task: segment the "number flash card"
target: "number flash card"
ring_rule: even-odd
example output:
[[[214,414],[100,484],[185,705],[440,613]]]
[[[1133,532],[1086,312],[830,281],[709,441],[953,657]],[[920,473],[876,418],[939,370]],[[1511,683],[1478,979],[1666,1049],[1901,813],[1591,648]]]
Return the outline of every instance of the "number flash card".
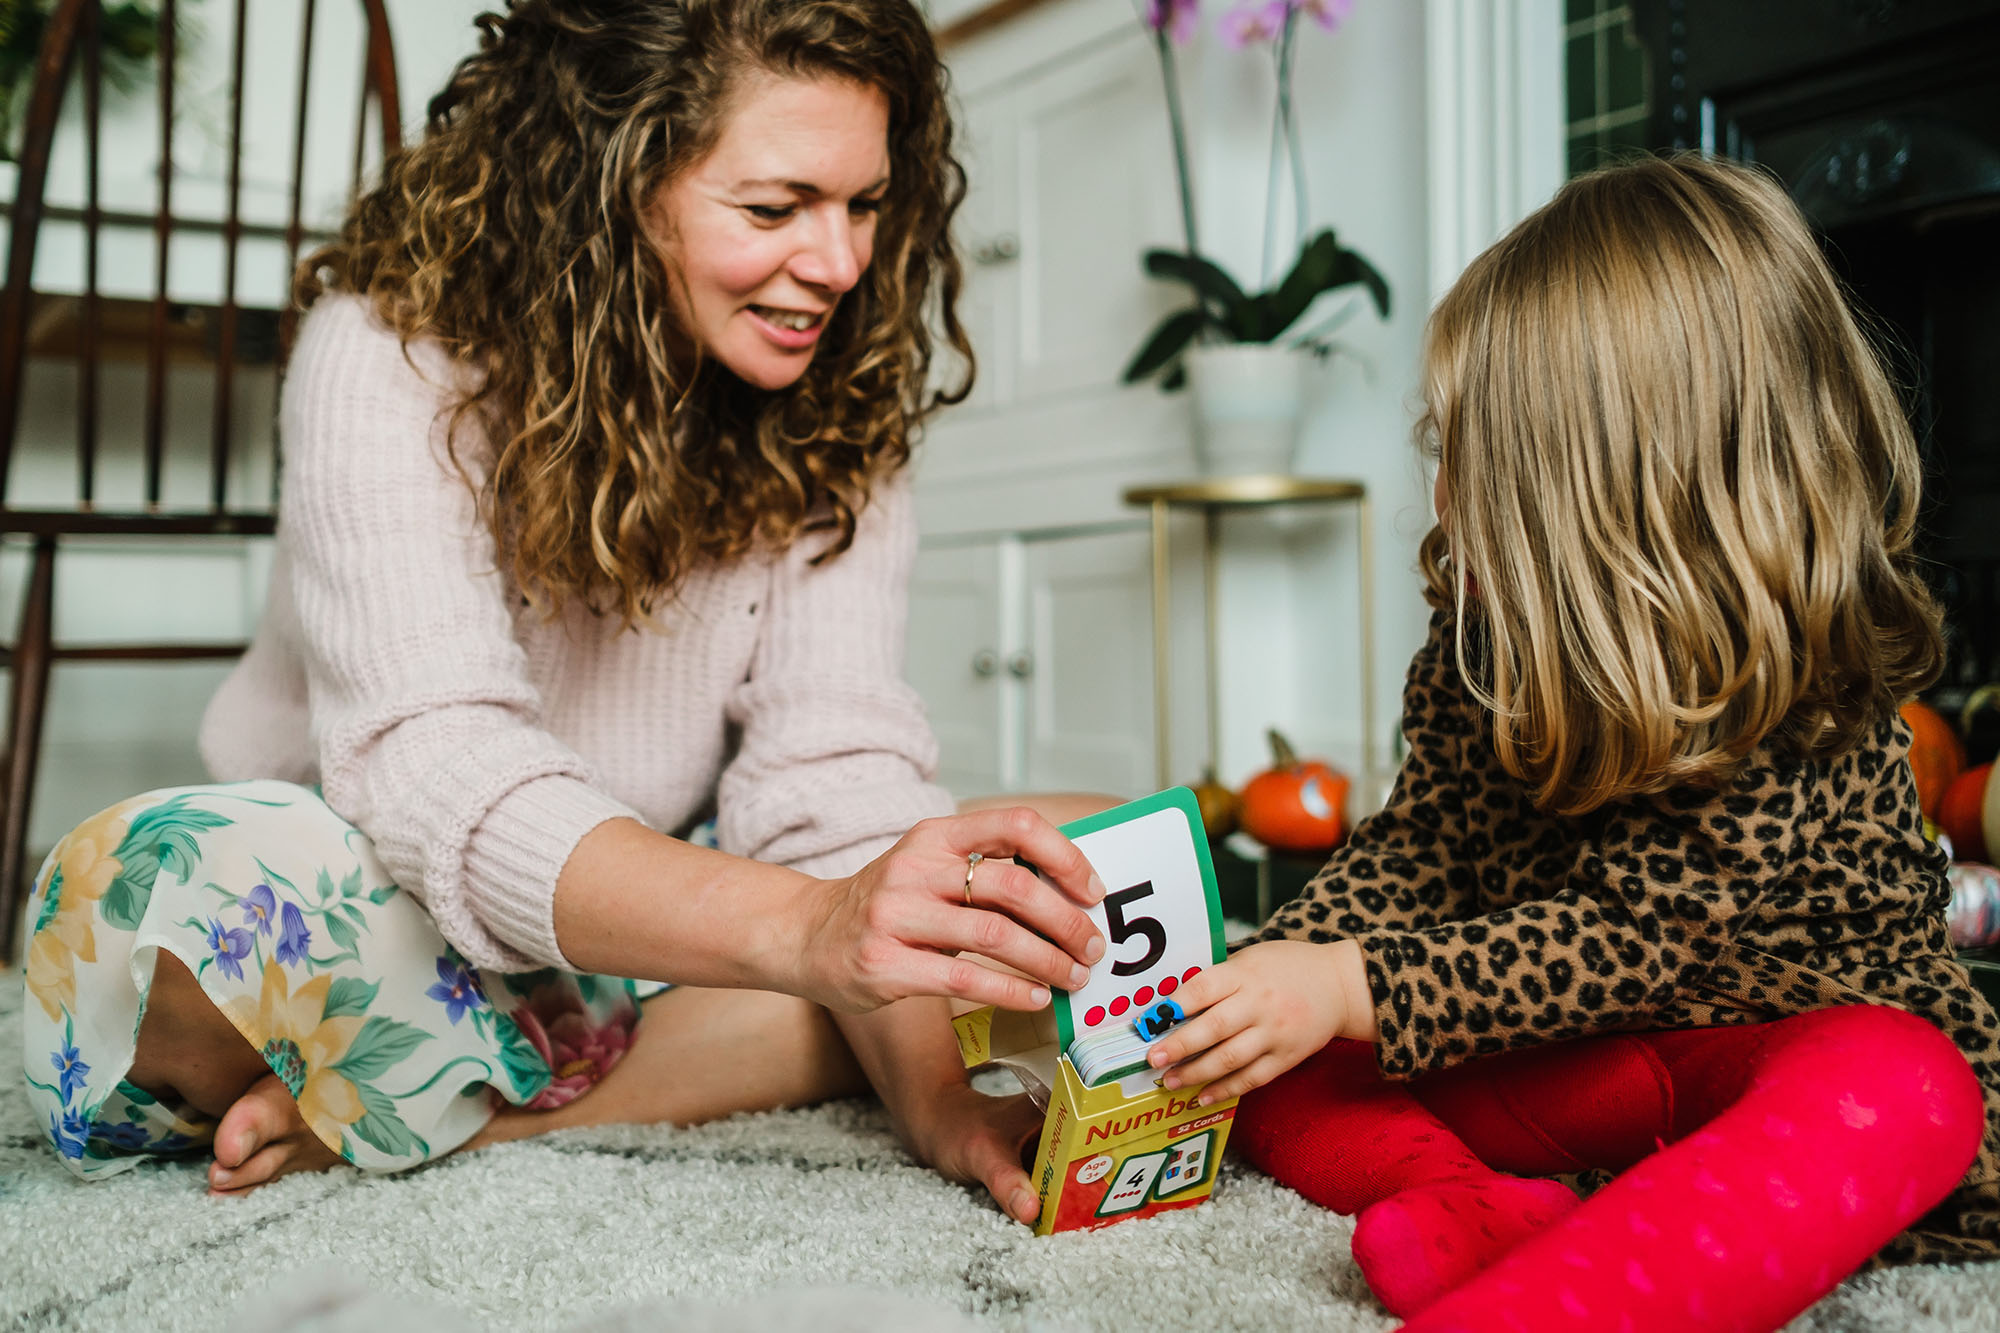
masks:
[[[1120,1029],[1130,1033],[1133,1022],[1205,968],[1225,957],[1222,914],[1208,845],[1193,794],[1183,787],[1174,789],[1062,826],[1105,883],[1108,895],[1087,912],[1109,946],[1084,988],[1054,992],[1059,1043],[1067,1050],[1080,1037]],[[1132,1069],[1097,1071],[1089,1081],[1093,1086]],[[1144,1068],[1143,1049],[1136,1067]]]
[[[1209,1197],[1237,1101],[1232,1098],[1201,1107],[1195,1089],[1165,1090],[1144,1060],[1146,1046],[1184,1015],[1172,996],[1186,981],[1223,957],[1221,916],[1211,864],[1192,792],[1176,788],[1063,827],[1107,884],[1107,898],[1091,915],[1110,945],[1087,985],[1073,993],[1056,992],[1051,1007],[1031,1015],[981,1008],[959,1013],[952,1019],[967,1067],[998,1063],[1013,1069],[1045,1113],[1032,1175],[1041,1204],[1035,1234],[1091,1229],[1200,1203]]]

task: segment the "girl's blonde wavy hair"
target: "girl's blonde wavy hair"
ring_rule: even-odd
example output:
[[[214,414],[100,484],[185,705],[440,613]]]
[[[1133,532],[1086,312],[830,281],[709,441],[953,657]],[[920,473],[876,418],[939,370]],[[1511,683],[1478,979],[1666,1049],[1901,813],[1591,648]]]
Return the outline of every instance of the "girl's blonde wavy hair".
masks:
[[[873,482],[908,462],[913,433],[932,410],[965,397],[972,353],[955,311],[962,275],[948,232],[966,185],[953,151],[946,77],[924,18],[908,0],[511,0],[505,13],[480,16],[481,43],[431,103],[425,138],[385,164],[382,181],[353,205],[338,239],[301,263],[294,296],[303,308],[329,287],[363,294],[403,340],[434,338],[471,373],[452,417],[453,457],[474,488],[505,572],[548,615],[575,599],[630,626],[647,621],[697,562],[790,544],[812,519],[839,529],[827,555],[846,549]],[[873,262],[838,305],[804,378],[781,392],[755,390],[710,361],[671,354],[688,343],[675,317],[667,272],[645,218],[658,189],[713,148],[734,96],[749,80],[770,75],[840,79],[879,89],[888,100],[891,185],[877,224]],[[934,348],[928,314],[965,367],[954,383],[929,389]],[[473,467],[458,457],[457,427],[473,413],[491,445]]]
[[[1892,386],[1795,206],[1769,177],[1719,160],[1647,159],[1580,177],[1473,263],[1432,314],[1427,334],[1424,433],[1438,450],[1446,510],[1421,547],[1431,601],[1458,610],[1458,662],[1472,692],[1491,712],[1496,756],[1551,813],[1578,814],[1623,796],[1725,782],[1752,749],[1767,741],[1805,759],[1834,755],[1942,669],[1940,610],[1920,579],[1912,546],[1921,489],[1918,449]]]

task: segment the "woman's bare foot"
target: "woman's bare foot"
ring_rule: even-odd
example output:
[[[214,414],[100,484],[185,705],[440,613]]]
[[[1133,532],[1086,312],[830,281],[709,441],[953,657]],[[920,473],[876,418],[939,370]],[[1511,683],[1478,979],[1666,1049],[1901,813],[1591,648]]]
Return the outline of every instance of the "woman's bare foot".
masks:
[[[798,998],[753,991],[723,991],[678,987],[645,1002],[627,1055],[596,1088],[561,1108],[535,1111],[506,1108],[464,1147],[475,1148],[574,1126],[614,1123],[697,1123],[742,1111],[801,1105],[868,1092],[868,1085],[827,1012]],[[326,1170],[342,1161],[306,1125],[288,1088],[213,1003],[178,958],[160,952],[128,1081],[217,1122],[208,1181],[211,1194],[241,1195],[291,1172]]]
[[[215,1132],[213,1144],[215,1159],[208,1174],[211,1195],[240,1195],[289,1173],[304,1171],[324,1171],[343,1160],[306,1126],[291,1092],[275,1074],[265,1074],[226,1110]]]

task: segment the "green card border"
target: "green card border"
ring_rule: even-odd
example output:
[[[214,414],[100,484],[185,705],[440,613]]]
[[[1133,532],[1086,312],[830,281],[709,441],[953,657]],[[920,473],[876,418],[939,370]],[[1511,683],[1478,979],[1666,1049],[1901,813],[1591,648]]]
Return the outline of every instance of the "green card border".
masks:
[[[1058,830],[1070,840],[1170,809],[1179,811],[1188,825],[1207,902],[1211,949],[1211,964],[1222,962],[1226,955],[1219,891],[1208,841],[1194,793],[1186,787],[1176,786],[1119,806],[1063,824]],[[1074,1021],[1069,1010],[1069,991],[1056,988],[1052,1002],[1057,1020],[1059,1049],[1065,1052],[1075,1037]]]

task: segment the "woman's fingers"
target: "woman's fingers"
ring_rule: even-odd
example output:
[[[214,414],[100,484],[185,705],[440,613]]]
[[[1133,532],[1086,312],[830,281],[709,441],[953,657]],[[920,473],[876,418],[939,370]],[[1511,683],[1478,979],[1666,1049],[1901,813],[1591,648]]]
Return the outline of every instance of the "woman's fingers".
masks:
[[[1019,865],[1003,862],[982,862],[971,870],[971,907],[1008,916],[1053,945],[1054,949],[1085,969],[1086,975],[1067,980],[1068,973],[1045,972],[1036,967],[1023,967],[1053,984],[1076,989],[1087,977],[1087,968],[1103,957],[1107,945],[1087,916],[1052,892],[1038,876]],[[997,957],[992,951],[976,945],[960,945]],[[1005,960],[1018,967],[1023,965],[1011,958]]]
[[[1052,999],[1049,988],[1032,980],[991,969],[971,959],[946,957],[923,949],[909,949],[903,966],[895,976],[881,979],[874,988],[889,1001],[923,994],[964,1000],[977,1006],[993,1005],[1004,1009],[1031,1012],[1048,1006]]]
[[[1008,808],[978,811],[938,821],[950,850],[962,857],[977,851],[983,855],[1013,857],[1032,863],[1072,901],[1088,908],[1103,899],[1106,888],[1080,850],[1041,815],[1026,806]]]

